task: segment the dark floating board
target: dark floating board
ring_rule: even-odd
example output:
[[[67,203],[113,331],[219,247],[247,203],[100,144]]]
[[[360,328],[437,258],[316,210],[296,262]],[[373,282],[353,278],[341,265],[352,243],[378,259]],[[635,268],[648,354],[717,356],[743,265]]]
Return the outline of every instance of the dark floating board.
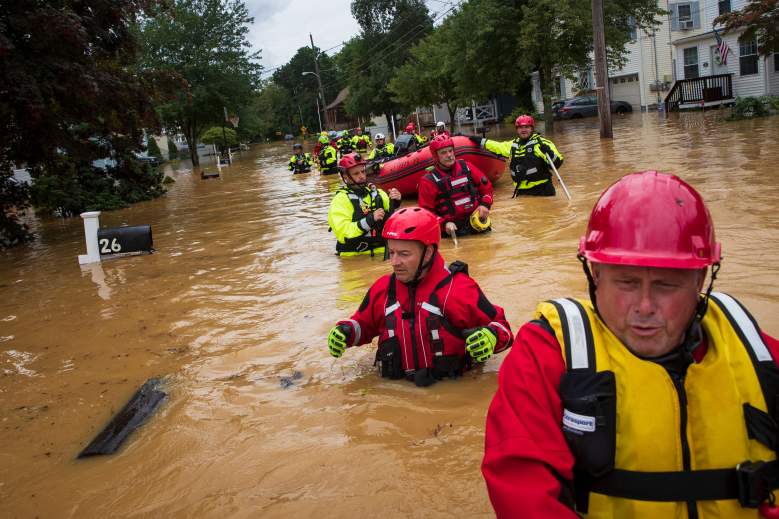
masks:
[[[107,425],[77,457],[81,458],[98,455],[113,454],[130,434],[151,416],[167,395],[158,389],[161,380],[153,377],[145,382],[127,403],[113,418]]]

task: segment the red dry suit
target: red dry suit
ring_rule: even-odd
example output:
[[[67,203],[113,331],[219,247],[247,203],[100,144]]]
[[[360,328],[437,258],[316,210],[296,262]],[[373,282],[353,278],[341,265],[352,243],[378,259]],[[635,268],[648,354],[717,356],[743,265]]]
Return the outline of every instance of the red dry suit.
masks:
[[[476,282],[467,275],[467,265],[457,261],[447,268],[441,255],[436,253],[429,270],[415,287],[396,280],[394,275],[383,275],[369,290],[359,308],[349,320],[339,321],[338,325],[347,325],[351,330],[348,340],[350,347],[371,342],[374,337],[379,336],[377,356],[382,375],[391,378],[414,378],[418,372],[439,380],[446,376],[456,377],[471,366],[471,358],[466,351],[462,331],[488,325],[497,336],[496,353],[511,346],[512,334],[502,308],[494,305],[484,295]]]
[[[470,215],[480,205],[490,208],[493,201],[493,187],[487,176],[474,165],[458,159],[450,170],[443,170],[438,163],[429,173],[423,176],[419,184],[419,206],[429,210],[443,219],[442,227],[448,222],[454,222],[458,227],[463,229],[467,228]]]

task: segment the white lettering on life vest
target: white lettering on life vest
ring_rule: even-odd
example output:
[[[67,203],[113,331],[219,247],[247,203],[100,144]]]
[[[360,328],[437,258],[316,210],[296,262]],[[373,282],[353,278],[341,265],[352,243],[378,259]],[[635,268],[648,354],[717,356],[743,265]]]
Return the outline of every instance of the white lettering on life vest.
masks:
[[[594,432],[596,429],[596,421],[595,417],[577,414],[565,409],[564,408],[563,421],[563,428],[572,432]]]

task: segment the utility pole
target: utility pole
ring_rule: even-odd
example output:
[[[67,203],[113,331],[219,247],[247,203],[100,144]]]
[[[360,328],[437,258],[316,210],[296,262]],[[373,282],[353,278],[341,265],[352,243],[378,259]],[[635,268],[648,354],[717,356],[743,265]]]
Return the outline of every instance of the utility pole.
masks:
[[[610,104],[610,94],[609,89],[604,27],[603,14],[603,0],[591,0],[594,43],[594,53],[598,103],[598,108],[600,127],[600,134],[601,138],[613,138]]]
[[[326,128],[330,129],[330,124],[329,119],[327,111],[327,104],[325,98],[320,75],[320,71],[318,63],[318,55],[316,49],[314,45],[313,38],[312,34],[310,32],[310,39],[312,51],[314,52],[315,70],[320,94],[322,101]]]

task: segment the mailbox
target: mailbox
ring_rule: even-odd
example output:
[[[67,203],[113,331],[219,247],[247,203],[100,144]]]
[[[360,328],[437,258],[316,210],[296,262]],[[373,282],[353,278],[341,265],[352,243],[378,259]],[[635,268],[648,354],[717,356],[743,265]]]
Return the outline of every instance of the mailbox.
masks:
[[[137,226],[131,226],[111,228],[103,228],[98,230],[98,246],[101,257],[110,256],[119,256],[143,254],[148,254],[154,251],[153,246],[151,225],[139,225]]]

